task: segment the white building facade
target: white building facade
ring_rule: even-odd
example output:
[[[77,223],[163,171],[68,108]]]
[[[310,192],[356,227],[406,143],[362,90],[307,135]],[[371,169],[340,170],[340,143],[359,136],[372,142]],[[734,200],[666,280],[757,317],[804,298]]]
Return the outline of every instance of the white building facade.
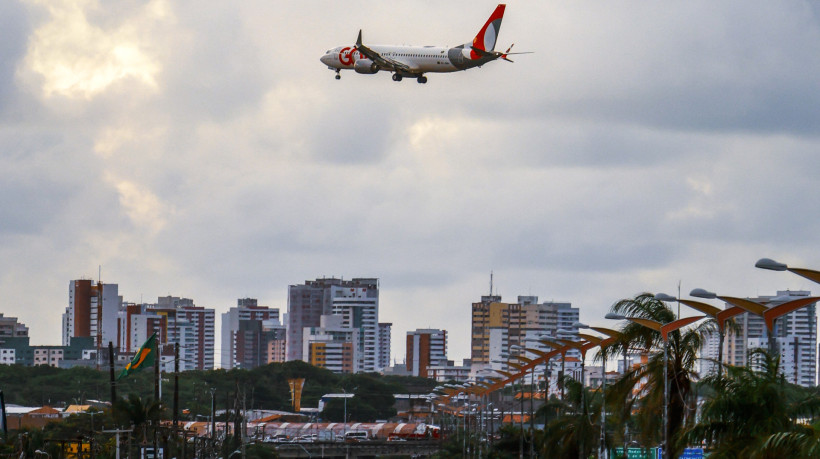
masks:
[[[773,331],[774,340],[780,357],[780,373],[790,382],[806,387],[817,386],[817,323],[816,304],[811,304],[777,319]],[[767,349],[769,345],[769,334],[763,318],[749,313],[744,313],[734,317],[738,332],[728,326],[724,342],[723,362],[728,365],[757,367],[758,363],[753,357],[753,350],[757,348]],[[701,374],[707,374],[716,370],[714,363],[707,360],[717,360],[719,338],[716,331],[707,340],[701,351]],[[749,299],[769,307],[773,307],[788,301],[810,296],[810,291],[778,291],[776,296],[763,296]]]

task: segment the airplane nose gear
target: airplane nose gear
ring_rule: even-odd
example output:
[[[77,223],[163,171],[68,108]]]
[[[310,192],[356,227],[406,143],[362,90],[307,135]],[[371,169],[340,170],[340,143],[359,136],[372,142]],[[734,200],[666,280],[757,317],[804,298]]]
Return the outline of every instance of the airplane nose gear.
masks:
[[[417,82],[421,84],[427,83],[427,77],[423,76],[419,76],[417,79]]]
[[[338,69],[337,68],[335,78],[336,80],[340,80],[341,76],[340,75],[340,70]]]
[[[392,76],[393,81],[399,82],[402,80],[402,76],[399,74],[394,73]]]

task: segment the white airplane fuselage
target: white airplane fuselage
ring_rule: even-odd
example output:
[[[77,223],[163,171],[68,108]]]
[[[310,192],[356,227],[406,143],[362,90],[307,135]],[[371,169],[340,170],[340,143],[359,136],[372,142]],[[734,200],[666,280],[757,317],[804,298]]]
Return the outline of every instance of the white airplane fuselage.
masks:
[[[392,72],[394,81],[400,81],[404,77],[418,78],[419,83],[426,83],[425,73],[449,73],[477,67],[500,58],[506,60],[509,49],[504,53],[494,51],[495,46],[505,9],[505,4],[499,4],[472,41],[455,47],[435,46],[383,45],[363,45],[361,30],[355,45],[341,46],[328,50],[319,60],[329,68],[335,71],[337,80],[341,70],[352,70],[361,74],[375,74],[381,71]]]
[[[420,74],[427,73],[448,73],[466,69],[462,55],[464,49],[436,46],[423,46],[371,45],[370,48],[382,55],[405,63],[416,73]],[[348,70],[356,70],[356,62],[360,60],[369,60],[359,52],[355,50],[355,45],[340,46],[328,51],[319,59],[331,69]],[[449,58],[451,49],[455,55],[462,58],[458,59],[458,65]],[[369,70],[369,68],[360,65],[361,70]],[[376,73],[367,71],[359,73]]]

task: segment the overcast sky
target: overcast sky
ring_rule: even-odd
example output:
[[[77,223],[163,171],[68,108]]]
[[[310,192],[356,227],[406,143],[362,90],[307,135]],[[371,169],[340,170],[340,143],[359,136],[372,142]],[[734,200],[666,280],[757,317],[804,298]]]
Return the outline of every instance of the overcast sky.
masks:
[[[366,44],[456,45],[470,41],[496,5],[472,1],[188,1],[15,0],[0,2],[0,311],[29,325],[33,344],[58,344],[70,279],[97,276],[101,264],[103,282],[117,283],[125,301],[155,301],[158,295],[184,296],[221,314],[245,296],[287,312],[287,286],[323,276],[381,278],[380,320],[393,322],[393,356],[402,362],[406,330],[431,327],[448,329],[450,359],[469,358],[470,306],[489,291],[490,271],[505,302],[524,294],[573,304],[587,323],[600,324],[613,302],[645,291],[673,293],[699,287],[738,297],[774,294],[777,289],[820,289],[797,275],[754,269],[755,260],[765,256],[800,267],[820,269],[820,21],[814,4],[799,1],[675,2],[509,1],[497,48],[536,52],[462,73],[429,75],[429,83],[344,72],[340,81],[318,59],[328,48],[352,44],[360,27]]]

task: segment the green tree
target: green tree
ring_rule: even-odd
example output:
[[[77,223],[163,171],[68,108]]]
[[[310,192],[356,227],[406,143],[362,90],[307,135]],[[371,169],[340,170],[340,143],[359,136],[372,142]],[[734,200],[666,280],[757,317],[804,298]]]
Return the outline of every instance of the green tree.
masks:
[[[114,419],[116,423],[122,426],[133,426],[136,435],[141,432],[143,441],[147,441],[148,435],[148,424],[156,425],[160,419],[162,414],[162,406],[158,401],[151,399],[144,400],[136,394],[130,394],[127,398],[118,400],[113,406],[112,413]]]
[[[816,425],[797,425],[793,427],[793,431],[776,433],[770,436],[763,445],[762,453],[772,457],[780,458],[787,457],[820,457],[820,426]]]
[[[798,424],[798,419],[807,419],[817,414],[820,407],[820,399],[814,393],[787,383],[779,373],[780,365],[779,356],[771,356],[766,350],[758,349],[752,352],[752,359],[760,363],[761,371],[740,367],[728,366],[724,375],[710,375],[702,380],[702,384],[711,389],[710,395],[701,408],[700,419],[685,434],[684,439],[694,443],[706,442],[714,450],[710,457],[721,458],[772,457],[818,457],[816,453],[804,456],[799,451],[820,451],[817,432],[812,426]]]
[[[600,414],[602,406],[601,392],[591,391],[583,386],[580,382],[570,378],[565,378],[565,398],[561,400],[553,398],[539,409],[539,414],[543,414],[548,420],[538,446],[542,457],[563,457],[570,458],[587,457],[598,448],[600,437]]]
[[[644,326],[630,322],[621,329],[621,339],[612,344],[607,350],[614,355],[622,354],[625,346],[628,350],[642,349],[652,352],[647,364],[638,366],[626,372],[608,391],[608,398],[614,406],[632,405],[638,412],[633,424],[639,429],[638,436],[644,445],[660,444],[662,437],[661,419],[663,415],[664,393],[664,371],[663,341],[660,333]],[[668,362],[667,375],[669,386],[668,425],[667,437],[670,441],[670,457],[678,457],[685,445],[677,441],[678,435],[686,425],[694,420],[695,400],[693,392],[693,381],[699,377],[694,369],[705,334],[712,332],[715,328],[714,322],[709,321],[683,331],[677,330],[668,335]],[[633,298],[620,300],[612,306],[612,312],[630,317],[646,319],[665,324],[677,319],[674,312],[650,293],[642,293]],[[633,398],[633,393],[639,393],[638,398]],[[630,422],[627,418],[621,422]]]

